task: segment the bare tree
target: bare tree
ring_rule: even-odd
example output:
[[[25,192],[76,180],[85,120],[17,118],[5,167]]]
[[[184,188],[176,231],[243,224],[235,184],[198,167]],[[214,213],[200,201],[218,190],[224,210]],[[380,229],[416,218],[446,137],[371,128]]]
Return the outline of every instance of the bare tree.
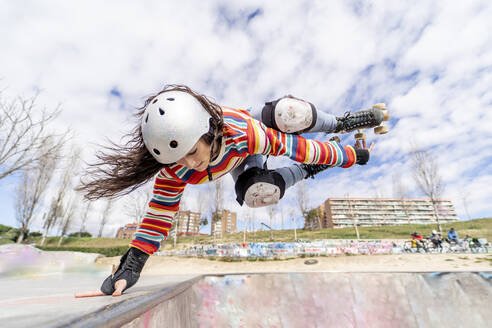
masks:
[[[215,195],[214,199],[215,211],[213,212],[212,219],[212,225],[213,241],[215,245],[216,239],[216,226],[217,222],[221,221],[223,213],[221,215],[221,211],[223,211],[223,184],[221,180],[217,180],[216,182],[215,180]]]
[[[323,211],[318,207],[316,208],[308,210],[304,216],[306,224],[307,227],[312,228],[310,229],[315,228],[322,229]]]
[[[276,209],[278,208],[277,204],[275,204],[267,207],[267,211],[269,218],[270,237],[270,240],[273,240],[273,224],[274,218],[278,210]]]
[[[208,205],[209,205],[210,201],[210,195],[207,189],[205,188],[203,188],[199,190],[198,195],[198,211],[200,212],[200,216],[203,217]]]
[[[67,185],[65,181],[67,177],[68,169],[62,179],[62,182],[59,187],[55,197],[52,200],[49,209],[48,213],[45,218],[43,225],[43,237],[40,245],[44,245],[47,236],[50,230],[61,222],[59,221],[63,219],[64,215],[66,212],[66,208],[64,202],[66,196],[67,190]]]
[[[297,241],[297,222],[296,218],[295,211],[294,209],[291,209],[289,213],[291,213],[289,214],[293,217],[294,225],[294,241]]]
[[[305,180],[303,180],[296,184],[297,196],[296,200],[298,207],[304,220],[304,228],[307,229],[311,229],[312,227],[312,222],[310,222],[308,216],[307,218],[308,208],[308,196],[307,194]]]
[[[86,201],[86,203],[84,207],[80,221],[80,226],[78,235],[80,239],[82,232],[84,232],[86,229],[86,224],[88,217],[89,213],[91,210],[94,203],[95,202],[90,201]]]
[[[189,233],[190,231],[191,215],[191,209],[187,208],[189,209],[185,212],[187,213],[186,216],[187,216],[186,223],[186,228],[184,229],[185,231],[185,235]]]
[[[152,197],[152,185],[149,184],[144,187],[139,189],[128,195],[127,200],[125,203],[124,208],[126,213],[131,219],[136,221],[139,226],[142,221],[146,211],[148,205]]]
[[[174,236],[173,247],[176,247],[179,230],[182,213],[184,212],[187,205],[187,193],[183,192],[181,196],[179,208],[180,208],[178,212],[175,214],[173,227],[171,228],[170,232],[172,231],[174,232]]]
[[[103,233],[104,228],[107,223],[109,219],[111,210],[113,205],[113,199],[109,198],[106,203],[106,205],[103,211],[100,223],[100,226],[98,234],[98,238],[101,238]]]
[[[319,213],[318,209],[313,209],[309,210],[309,201],[308,194],[306,188],[306,184],[304,179],[297,184],[297,205],[298,205],[304,220],[304,229],[312,229],[317,226],[320,230],[322,226],[321,221],[321,217]]]
[[[77,174],[79,169],[81,149],[75,145],[70,148],[72,149],[71,153],[67,158],[62,176],[58,183],[58,189],[54,197],[51,202],[49,211],[43,223],[43,228],[44,230],[41,244],[43,246],[50,229],[58,225],[64,226],[65,216],[69,213],[71,192],[73,187],[73,179]]]
[[[468,202],[469,192],[464,190],[466,189],[465,188],[461,188],[460,192],[460,196],[462,201],[465,212],[467,216],[468,220],[472,219],[471,218],[468,207]]]
[[[41,198],[45,192],[53,175],[57,162],[59,148],[56,152],[48,153],[48,155],[40,159],[32,168],[23,170],[21,179],[16,191],[16,218],[20,226],[20,233],[16,243],[21,243],[25,236],[31,223],[33,216],[39,205]],[[45,144],[38,152],[45,153],[47,149],[51,149],[53,142],[51,139],[47,139]]]
[[[210,202],[209,193],[206,188],[201,188],[198,192],[198,200],[197,198],[198,211],[200,216],[200,220],[198,229],[196,232],[199,234],[202,228],[202,226],[204,226],[208,224],[208,220],[204,214],[209,203]],[[195,243],[195,235],[194,233],[192,242]]]
[[[417,150],[413,150],[411,154],[413,169],[413,175],[417,186],[423,194],[425,194],[431,201],[439,232],[442,233],[442,228],[440,222],[439,214],[437,210],[437,201],[442,195],[444,188],[444,184],[439,173],[437,162],[434,156],[429,151]]]
[[[66,211],[63,216],[63,219],[60,225],[60,235],[58,243],[57,247],[61,247],[62,241],[68,230],[71,226],[73,222],[74,215],[77,211],[80,200],[80,197],[76,194],[72,194],[72,196],[68,202],[67,208]]]
[[[408,212],[407,204],[405,198],[407,197],[408,193],[408,189],[403,183],[401,179],[401,175],[399,173],[395,173],[392,177],[392,180],[393,194],[395,198],[399,199],[400,203],[401,208],[402,207],[407,218],[407,223],[409,224],[411,223],[410,216]]]
[[[63,198],[63,193],[59,191],[56,197],[52,199],[48,213],[44,216],[43,229],[43,236],[41,242],[41,246],[43,246],[46,240],[48,234],[51,228],[55,226],[58,222],[59,218],[61,218],[64,211],[63,202],[62,204]]]
[[[324,217],[324,211],[319,207],[317,207],[316,210],[316,216],[318,224],[318,228],[321,229],[323,228],[323,223],[325,218]]]
[[[169,230],[168,233],[168,237],[170,237],[174,236],[174,240],[173,247],[177,246],[176,245],[176,238],[175,234],[177,230],[176,222],[177,218],[178,212],[177,212],[174,217],[173,224]]]
[[[347,212],[350,217],[356,233],[356,237],[358,241],[360,238],[359,232],[358,229],[358,223],[353,211],[352,204],[350,198],[349,193],[346,193],[345,196],[346,196],[347,204]]]
[[[280,212],[281,218],[281,230],[284,230],[284,221],[285,211],[283,206],[280,206],[278,207]]]
[[[4,178],[9,175],[19,170],[26,169],[47,157],[52,157],[58,154],[61,148],[66,141],[68,136],[68,132],[57,135],[47,131],[48,126],[59,114],[59,108],[53,111],[39,110],[36,105],[37,95],[31,98],[25,99],[20,97],[10,101],[3,98],[0,93],[0,179]]]
[[[242,207],[242,212],[244,220],[243,234],[243,243],[246,243],[247,237],[248,224],[250,223],[251,217],[251,208],[249,207],[244,207],[243,209]]]
[[[65,211],[62,216],[62,220],[60,223],[60,236],[58,246],[60,246],[65,235],[67,233],[73,222],[74,215],[78,208],[79,204],[81,200],[80,194],[76,193],[73,189],[73,176],[76,176],[80,167],[80,161],[81,149],[76,146],[71,147],[72,152],[69,158],[65,173],[66,179],[64,179],[66,184],[65,186],[66,190],[68,190],[70,194],[67,200],[66,199]]]

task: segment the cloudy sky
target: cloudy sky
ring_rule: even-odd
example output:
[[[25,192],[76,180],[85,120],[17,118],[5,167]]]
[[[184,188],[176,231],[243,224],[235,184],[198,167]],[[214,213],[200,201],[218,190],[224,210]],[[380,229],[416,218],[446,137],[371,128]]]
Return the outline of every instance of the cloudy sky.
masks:
[[[265,101],[288,93],[311,101],[321,110],[338,115],[382,102],[388,105],[391,117],[389,134],[375,138],[376,146],[368,165],[346,170],[335,168],[307,182],[310,206],[317,206],[328,197],[344,197],[347,193],[352,197],[392,197],[392,175],[400,173],[411,197],[422,197],[412,179],[408,153],[412,144],[432,152],[436,157],[446,186],[443,197],[451,199],[461,219],[490,216],[492,211],[492,5],[489,1],[158,1],[16,1],[0,0],[0,86],[4,100],[20,95],[28,97],[39,91],[38,107],[53,108],[60,104],[63,111],[52,127],[58,131],[68,128],[74,133],[74,143],[84,148],[84,159],[91,161],[97,144],[105,143],[105,137],[116,141],[135,124],[131,115],[146,97],[169,83],[185,84],[225,105],[246,108],[257,114]],[[13,190],[19,178],[12,176],[0,181],[0,223],[15,225]],[[125,199],[121,199],[104,234],[112,235],[118,226],[131,221],[123,209]],[[293,223],[286,218],[298,214],[292,206],[296,191],[290,190],[280,204],[285,213],[285,225]],[[232,178],[226,177],[226,206],[245,215],[234,202]],[[185,193],[187,206],[196,210],[195,198],[200,188],[190,187]],[[100,214],[96,209],[90,219],[89,230],[95,233]],[[266,211],[256,210],[248,214],[266,221]],[[273,160],[272,167],[289,164],[289,160]],[[324,140],[327,136],[311,135]],[[344,143],[353,141],[345,136]]]

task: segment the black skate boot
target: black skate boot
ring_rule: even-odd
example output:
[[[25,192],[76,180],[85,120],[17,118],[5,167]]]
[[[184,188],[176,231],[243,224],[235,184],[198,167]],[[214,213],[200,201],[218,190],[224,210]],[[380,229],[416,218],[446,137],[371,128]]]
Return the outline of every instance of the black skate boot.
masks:
[[[115,282],[121,279],[126,280],[127,284],[123,291],[133,286],[138,280],[141,272],[145,263],[149,257],[149,255],[138,249],[133,247],[129,247],[131,248],[124,254],[120,260],[120,264],[114,273],[106,278],[103,283],[101,287],[101,291],[107,295],[112,295],[115,290]]]
[[[314,179],[314,176],[319,173],[331,167],[330,165],[322,164],[302,164],[301,167],[303,169],[307,172],[305,179],[312,178]]]
[[[343,117],[337,117],[338,122],[334,132],[337,133],[345,133],[350,132],[357,129],[363,129],[367,128],[378,127],[383,121],[387,121],[389,118],[387,110],[385,108],[378,104],[369,109],[359,111],[353,114],[351,114],[348,110]]]

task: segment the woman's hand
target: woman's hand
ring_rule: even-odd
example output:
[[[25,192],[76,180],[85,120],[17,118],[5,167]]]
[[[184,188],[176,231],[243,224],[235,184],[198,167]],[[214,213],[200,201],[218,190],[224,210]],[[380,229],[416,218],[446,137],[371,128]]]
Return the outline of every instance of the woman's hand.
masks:
[[[75,294],[75,297],[88,297],[108,295],[119,296],[128,288],[132,287],[138,280],[141,272],[145,263],[150,255],[138,249],[130,246],[130,249],[124,254],[120,260],[120,263],[118,267],[114,266],[112,272],[103,282],[100,290],[86,292]]]
[[[100,290],[93,290],[95,291],[90,291],[81,293],[77,293],[74,295],[76,299],[77,298],[92,297],[99,296],[103,296],[107,295],[105,294]],[[126,280],[122,279],[115,282],[115,290],[112,295],[113,296],[121,296],[121,295],[127,284]]]
[[[354,147],[367,150],[370,152],[371,152],[375,144],[374,140],[373,143],[372,141],[369,147],[367,147],[367,144],[365,139],[362,139],[362,143],[360,139],[357,139],[356,144],[355,142]]]

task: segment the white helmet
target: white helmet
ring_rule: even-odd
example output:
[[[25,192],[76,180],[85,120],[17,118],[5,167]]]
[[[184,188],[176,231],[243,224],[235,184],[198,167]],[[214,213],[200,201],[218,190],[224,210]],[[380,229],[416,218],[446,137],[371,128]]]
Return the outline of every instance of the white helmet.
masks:
[[[180,91],[168,91],[160,94],[153,99],[146,107],[142,117],[141,127],[144,143],[148,150],[159,163],[166,164],[174,163],[185,156],[194,146],[201,136],[209,132],[210,120],[211,116],[194,96],[186,92]]]
[[[437,233],[437,231],[436,230],[432,230],[432,234],[436,235]]]

